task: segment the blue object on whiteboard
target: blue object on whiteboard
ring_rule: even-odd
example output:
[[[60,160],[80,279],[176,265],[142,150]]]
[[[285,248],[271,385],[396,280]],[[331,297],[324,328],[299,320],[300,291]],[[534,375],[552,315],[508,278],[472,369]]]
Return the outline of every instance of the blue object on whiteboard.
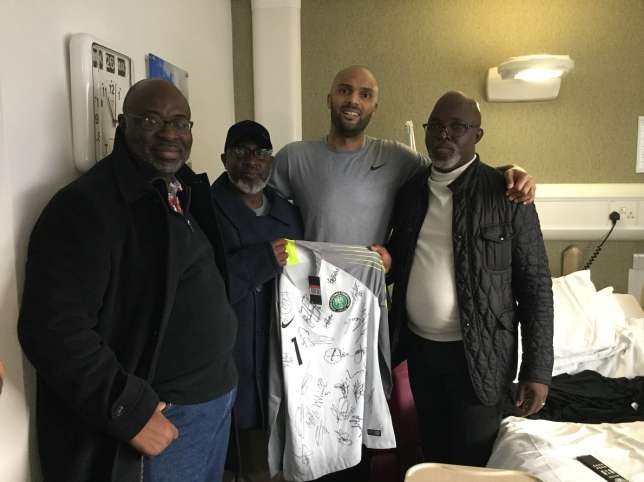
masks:
[[[188,99],[188,73],[184,70],[176,66],[153,54],[149,53],[147,56],[148,78],[157,78],[166,80],[172,82],[183,94]]]

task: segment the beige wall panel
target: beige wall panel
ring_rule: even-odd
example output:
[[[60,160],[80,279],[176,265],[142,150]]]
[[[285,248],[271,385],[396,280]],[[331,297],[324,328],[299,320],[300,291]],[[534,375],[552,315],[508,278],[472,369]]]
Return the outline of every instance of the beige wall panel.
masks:
[[[234,51],[233,60],[234,83],[235,89],[235,117],[236,121],[248,119],[254,119],[253,67],[252,22],[251,0],[231,0],[231,11],[233,23],[233,47]]]
[[[462,90],[480,99],[484,99],[486,70],[510,56],[544,52],[570,55],[576,62],[576,69],[564,81],[557,101],[501,104],[482,102],[486,135],[479,149],[484,160],[501,163],[516,162],[524,166],[543,183],[580,182],[644,182],[644,175],[634,173],[637,115],[644,115],[644,60],[644,0],[481,0],[302,0],[302,20],[303,138],[316,138],[328,129],[328,116],[324,101],[333,73],[346,65],[357,63],[369,65],[381,82],[381,104],[369,130],[372,135],[404,140],[403,122],[409,118],[415,122],[417,140],[422,140],[422,125],[438,95],[450,89]]]

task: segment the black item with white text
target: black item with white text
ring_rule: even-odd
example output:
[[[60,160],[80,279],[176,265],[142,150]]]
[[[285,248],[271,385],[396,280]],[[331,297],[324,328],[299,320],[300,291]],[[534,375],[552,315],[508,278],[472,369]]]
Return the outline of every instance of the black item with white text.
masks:
[[[584,455],[575,458],[605,480],[615,482],[628,482],[628,480],[623,477],[591,455]]]

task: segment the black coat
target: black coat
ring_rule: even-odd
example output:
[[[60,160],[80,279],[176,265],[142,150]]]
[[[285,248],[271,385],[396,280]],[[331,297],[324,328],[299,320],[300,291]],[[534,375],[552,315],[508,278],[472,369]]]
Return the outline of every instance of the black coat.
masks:
[[[58,192],[44,209],[31,234],[26,269],[26,276],[18,328],[21,345],[38,373],[37,418],[41,464],[45,480],[67,482],[138,481],[142,458],[127,443],[144,425],[151,416],[159,400],[150,384],[177,286],[168,225],[169,210],[158,190],[141,175],[130,158],[121,136],[117,134],[114,151],[85,174]],[[212,244],[219,267],[223,270],[223,250],[212,204],[207,175],[196,175],[185,165],[177,175],[191,198],[191,212]],[[222,327],[218,349],[230,366],[235,333],[235,325]]]
[[[551,281],[546,253],[535,207],[512,203],[505,197],[505,177],[495,169],[480,162],[478,157],[449,187],[453,195],[453,213],[452,230],[455,278],[463,341],[472,385],[482,403],[489,405],[497,403],[516,374],[517,343],[517,324],[521,322],[523,355],[519,380],[550,384],[553,362],[553,307]],[[407,287],[417,241],[428,207],[430,169],[426,168],[402,187],[397,197],[392,224],[393,231],[388,246],[393,259],[392,279],[394,288],[390,321],[390,332],[394,364],[407,357],[405,347],[407,316],[406,307]]]
[[[302,221],[298,209],[277,194],[275,190],[267,186],[264,192],[270,203],[270,211],[266,216],[258,216],[244,204],[239,194],[224,172],[212,185],[212,195],[222,231],[229,281],[230,299],[238,319],[239,327],[235,350],[235,359],[239,375],[235,413],[237,428],[243,429],[263,427],[266,421],[269,317],[274,289],[274,280],[281,270],[276,260],[270,243],[278,238],[301,239],[303,235]]]

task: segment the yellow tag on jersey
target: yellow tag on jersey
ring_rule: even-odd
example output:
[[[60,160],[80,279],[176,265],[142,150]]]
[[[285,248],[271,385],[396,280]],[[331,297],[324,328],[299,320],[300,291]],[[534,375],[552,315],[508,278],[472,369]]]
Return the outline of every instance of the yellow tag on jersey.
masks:
[[[298,260],[296,249],[296,245],[294,240],[287,240],[286,248],[287,258],[287,264],[290,265],[295,265],[299,263],[299,258]]]

